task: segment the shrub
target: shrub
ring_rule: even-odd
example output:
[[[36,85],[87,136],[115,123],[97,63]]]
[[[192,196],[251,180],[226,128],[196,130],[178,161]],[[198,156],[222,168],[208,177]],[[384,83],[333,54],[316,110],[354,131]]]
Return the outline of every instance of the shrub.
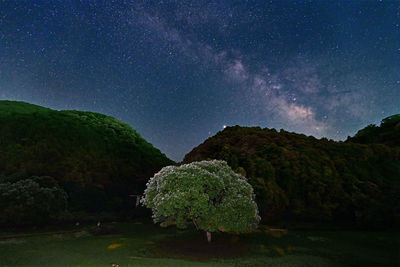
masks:
[[[49,220],[57,219],[59,215],[63,214],[66,210],[67,206],[67,195],[64,190],[60,188],[57,184],[51,184],[56,181],[50,177],[30,177],[32,178],[20,180],[15,182],[10,182],[0,183],[0,223],[7,224],[32,224],[43,223]],[[39,183],[43,181],[43,185]]]

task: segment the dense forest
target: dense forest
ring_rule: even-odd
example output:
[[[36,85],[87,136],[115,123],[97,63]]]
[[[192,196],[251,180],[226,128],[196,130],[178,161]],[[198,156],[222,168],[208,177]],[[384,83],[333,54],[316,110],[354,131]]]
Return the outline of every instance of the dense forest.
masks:
[[[384,144],[390,146],[395,146],[400,147],[400,113],[389,117],[382,120],[380,126],[375,125],[373,124],[369,125],[356,133],[355,137],[348,137],[347,142],[367,144],[371,144],[375,143]]]
[[[20,223],[29,222],[29,218],[18,218],[13,215],[21,213],[21,205],[32,211],[34,204],[27,202],[42,199],[42,203],[52,200],[56,207],[64,207],[68,204],[68,210],[78,212],[111,212],[122,211],[132,207],[128,197],[129,194],[141,194],[145,188],[145,184],[150,177],[164,166],[175,164],[145,140],[134,130],[128,125],[111,117],[93,112],[71,111],[57,111],[21,102],[0,101],[0,194],[3,193],[0,205],[0,222],[12,218]],[[45,218],[56,213],[50,212],[55,207],[47,207],[47,211],[41,212],[48,215],[39,217]],[[67,204],[64,204],[65,192],[67,196]],[[16,200],[15,195],[21,196]]]
[[[399,145],[400,123],[400,115],[395,115],[383,120],[381,126],[369,126],[359,132],[345,142],[336,142],[325,138],[319,139],[312,137],[280,130],[254,127],[228,127],[207,140],[185,156],[183,163],[187,163],[207,159],[225,159],[233,169],[247,177],[254,188],[262,219],[267,222],[277,220],[314,221],[337,223],[350,223],[359,227],[400,226],[400,149]]]
[[[128,125],[111,117],[93,112],[71,111],[57,111],[21,102],[0,101],[0,224],[20,224],[41,223],[52,220],[84,219],[92,214],[111,213],[125,216],[133,213],[134,202],[127,196],[131,194],[142,194],[148,179],[164,166],[175,164]],[[225,159],[232,168],[246,177],[255,190],[257,202],[263,222],[282,220],[343,223],[364,227],[400,226],[400,114],[383,119],[380,126],[370,125],[342,142],[271,129],[255,127],[228,127],[207,140],[185,156],[183,163],[209,159]]]

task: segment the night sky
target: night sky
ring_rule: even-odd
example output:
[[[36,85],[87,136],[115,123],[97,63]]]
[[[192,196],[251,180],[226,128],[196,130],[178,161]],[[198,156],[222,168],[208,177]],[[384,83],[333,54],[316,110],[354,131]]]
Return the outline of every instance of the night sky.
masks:
[[[377,123],[383,118],[400,112],[400,1],[148,1],[0,1],[0,99],[24,101],[56,109],[72,109],[94,111],[113,116],[129,124],[146,139],[172,159],[179,160],[194,147],[226,126],[235,125],[268,127],[339,140],[343,140],[368,124]]]

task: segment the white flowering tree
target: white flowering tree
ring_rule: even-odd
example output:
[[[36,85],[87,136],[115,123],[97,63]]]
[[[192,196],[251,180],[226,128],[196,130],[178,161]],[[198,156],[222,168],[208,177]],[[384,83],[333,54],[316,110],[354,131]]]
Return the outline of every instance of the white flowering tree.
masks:
[[[145,206],[152,209],[154,222],[158,223],[162,226],[166,226],[175,224],[178,228],[186,228],[189,224],[193,223],[196,228],[206,232],[208,242],[211,242],[211,233],[216,231],[241,233],[246,232],[257,226],[260,219],[257,206],[254,200],[255,196],[252,188],[245,178],[237,174],[229,167],[225,161],[214,160],[195,162],[179,166],[171,166],[165,167],[149,180],[142,201]]]

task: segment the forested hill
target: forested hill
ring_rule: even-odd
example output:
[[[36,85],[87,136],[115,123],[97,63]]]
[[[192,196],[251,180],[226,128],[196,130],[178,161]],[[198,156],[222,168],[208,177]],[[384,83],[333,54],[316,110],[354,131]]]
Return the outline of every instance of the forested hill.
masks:
[[[321,221],[331,221],[354,222],[361,225],[395,225],[399,223],[400,205],[399,201],[400,191],[399,185],[400,177],[400,148],[377,144],[371,144],[367,145],[348,142],[336,142],[324,138],[319,140],[310,136],[271,129],[262,129],[258,127],[242,127],[236,126],[227,128],[208,139],[185,156],[184,163],[207,159],[225,159],[232,168],[246,176],[255,189],[257,201],[264,221],[287,219]]]
[[[400,113],[386,118],[381,121],[380,127],[373,124],[369,125],[361,130],[357,132],[357,134],[353,137],[349,137],[346,142],[352,142],[366,144],[378,143],[387,145],[392,146],[396,146],[400,147]]]
[[[99,113],[76,111],[57,111],[26,103],[9,101],[0,101],[0,182],[11,176],[25,178],[33,175],[38,176],[50,176],[57,180],[61,187],[68,193],[71,208],[100,211],[106,209],[119,208],[129,193],[133,194],[143,192],[147,180],[163,167],[175,163],[144,139],[128,125],[111,117]]]

